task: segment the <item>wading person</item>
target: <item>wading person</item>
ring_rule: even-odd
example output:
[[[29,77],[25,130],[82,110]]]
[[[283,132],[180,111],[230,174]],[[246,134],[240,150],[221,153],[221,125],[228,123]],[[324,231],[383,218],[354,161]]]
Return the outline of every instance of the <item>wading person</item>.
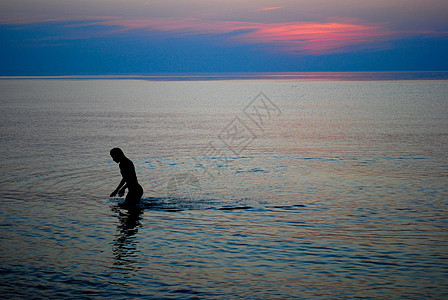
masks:
[[[128,159],[120,148],[113,148],[110,152],[112,159],[117,163],[119,163],[120,172],[122,176],[122,179],[118,186],[110,195],[110,197],[114,197],[118,194],[121,198],[124,194],[126,189],[129,189],[125,199],[124,206],[134,206],[138,204],[143,194],[143,189],[138,182],[136,174],[134,165],[131,160]]]

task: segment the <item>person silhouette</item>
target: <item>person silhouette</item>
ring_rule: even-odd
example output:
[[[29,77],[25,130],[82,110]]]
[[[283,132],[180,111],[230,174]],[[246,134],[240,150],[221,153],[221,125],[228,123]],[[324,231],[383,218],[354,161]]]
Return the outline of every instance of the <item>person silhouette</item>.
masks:
[[[123,205],[128,207],[135,206],[139,203],[141,198],[143,194],[143,189],[139,183],[138,183],[134,165],[131,160],[128,159],[120,148],[113,148],[110,152],[112,159],[117,163],[119,163],[120,172],[122,176],[122,180],[114,191],[110,195],[110,197],[115,197],[117,193],[121,198],[124,194],[126,189],[129,189],[125,199]]]

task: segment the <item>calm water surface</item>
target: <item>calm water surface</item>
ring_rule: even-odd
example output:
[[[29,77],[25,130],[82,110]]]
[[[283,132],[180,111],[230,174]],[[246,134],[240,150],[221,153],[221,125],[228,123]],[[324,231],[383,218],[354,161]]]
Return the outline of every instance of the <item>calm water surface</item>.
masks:
[[[0,81],[1,194],[0,223],[0,293],[3,298],[234,299],[238,298],[261,299],[440,299],[448,297],[448,150],[448,81],[332,81],[252,80],[190,81],[9,79]],[[130,211],[119,208],[120,199],[107,198],[120,180],[118,167],[110,158],[108,152],[112,147],[121,147],[136,166],[137,174],[145,192],[141,208]]]

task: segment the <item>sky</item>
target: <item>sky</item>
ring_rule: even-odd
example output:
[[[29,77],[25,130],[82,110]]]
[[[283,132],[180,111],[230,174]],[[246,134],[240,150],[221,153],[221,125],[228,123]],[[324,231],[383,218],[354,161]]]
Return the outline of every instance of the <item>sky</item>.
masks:
[[[279,0],[275,1],[259,0],[70,0],[2,0],[0,4],[0,76],[31,75],[88,75],[178,73],[253,72],[412,71],[448,71],[448,0]]]

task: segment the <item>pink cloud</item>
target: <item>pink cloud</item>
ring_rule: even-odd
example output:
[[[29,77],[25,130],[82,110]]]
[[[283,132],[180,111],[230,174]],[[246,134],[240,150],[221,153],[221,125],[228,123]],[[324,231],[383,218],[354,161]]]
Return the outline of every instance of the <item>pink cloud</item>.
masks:
[[[246,22],[219,20],[210,20],[195,18],[165,18],[135,19],[111,17],[97,18],[85,17],[82,24],[63,25],[66,26],[79,27],[93,24],[119,26],[115,31],[142,30],[166,32],[173,36],[203,35],[223,39],[225,44],[230,42],[260,44],[275,51],[294,53],[298,52],[312,54],[320,54],[350,51],[354,49],[371,46],[373,42],[386,40],[397,34],[386,30],[382,27],[371,25],[360,25],[351,20],[324,23],[320,22],[286,22],[274,23]],[[41,22],[60,22],[74,20],[61,18],[41,20]]]
[[[388,35],[388,33],[380,27],[341,23],[293,23],[285,23],[265,24],[256,31],[247,34],[245,38],[249,41],[271,43],[279,46],[289,51],[297,51],[313,53],[322,53],[340,51],[349,46],[363,44],[374,41],[375,39]]]
[[[122,26],[123,30],[141,29],[161,31],[166,31],[176,35],[184,35],[207,34],[213,35],[229,33],[236,33],[226,38],[245,43],[264,43],[282,51],[293,52],[302,52],[316,54],[348,51],[349,46],[367,44],[379,39],[381,40],[392,34],[384,29],[378,26],[352,24],[347,22],[337,22],[327,23],[305,22],[264,23],[209,20],[190,18],[164,18],[160,19],[113,19],[99,22],[102,24]]]
[[[275,7],[268,7],[259,9],[258,11],[266,11],[280,9],[284,7],[278,6]]]

